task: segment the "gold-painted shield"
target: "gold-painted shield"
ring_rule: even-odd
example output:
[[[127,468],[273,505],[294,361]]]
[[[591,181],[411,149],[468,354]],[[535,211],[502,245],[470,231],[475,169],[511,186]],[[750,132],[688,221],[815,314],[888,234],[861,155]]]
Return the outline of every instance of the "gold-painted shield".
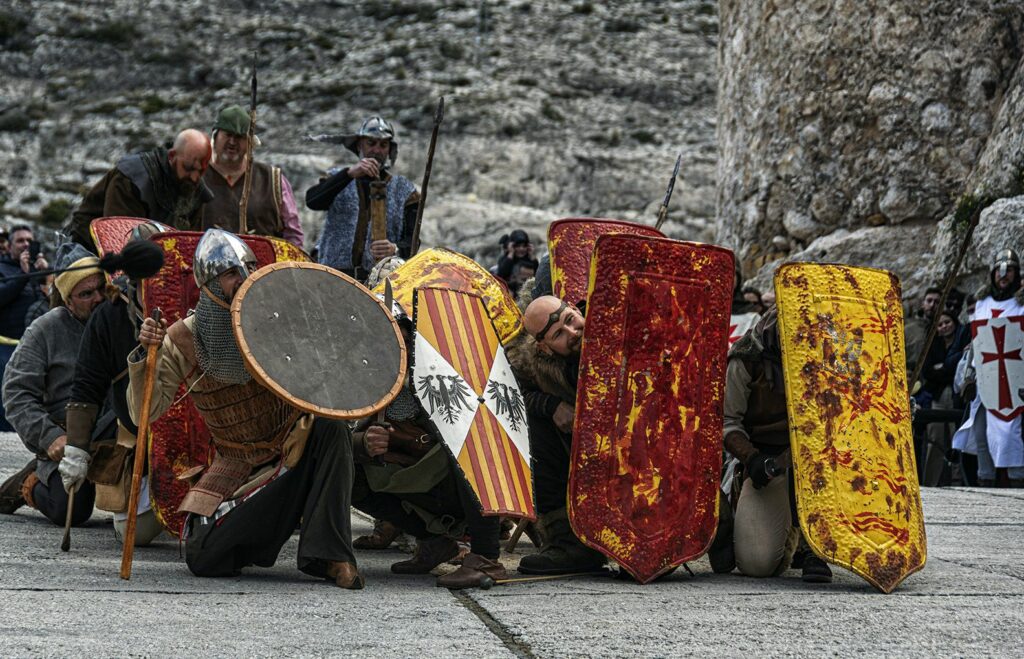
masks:
[[[799,523],[810,546],[823,559],[853,571],[884,592],[891,592],[904,578],[925,566],[926,540],[913,443],[906,374],[900,285],[896,277],[885,271],[839,265],[794,263],[781,266],[775,276],[775,283]]]

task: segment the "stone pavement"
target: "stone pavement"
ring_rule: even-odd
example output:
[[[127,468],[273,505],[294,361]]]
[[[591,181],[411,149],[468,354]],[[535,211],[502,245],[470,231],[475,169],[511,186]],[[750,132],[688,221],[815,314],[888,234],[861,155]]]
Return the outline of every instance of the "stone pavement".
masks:
[[[287,544],[275,568],[246,570],[238,579],[197,579],[187,572],[176,541],[168,538],[136,551],[132,580],[119,579],[120,546],[113,537],[108,515],[97,513],[87,527],[73,530],[71,553],[59,552],[62,531],[28,509],[0,519],[0,657],[149,655],[286,656],[327,655],[394,656],[630,656],[727,655],[1020,655],[1024,644],[1024,490],[929,489],[923,493],[928,533],[928,564],[890,595],[881,595],[859,578],[838,568],[833,585],[803,585],[796,570],[768,581],[712,574],[705,558],[692,563],[693,577],[680,570],[659,583],[643,586],[610,579],[592,578],[500,586],[488,591],[454,593],[434,587],[432,577],[395,577],[387,567],[402,556],[398,551],[359,553],[368,588],[360,592],[344,591],[301,574],[295,568],[296,537]],[[14,434],[0,434],[0,479],[24,465],[26,454]],[[370,524],[357,517],[354,531],[366,533]]]

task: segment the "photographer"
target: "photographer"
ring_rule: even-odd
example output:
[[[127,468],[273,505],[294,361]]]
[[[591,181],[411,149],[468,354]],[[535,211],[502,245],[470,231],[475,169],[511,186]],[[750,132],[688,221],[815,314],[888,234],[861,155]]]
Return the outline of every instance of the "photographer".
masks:
[[[29,226],[21,225],[13,228],[10,232],[7,252],[0,256],[0,379],[15,348],[25,329],[25,319],[29,307],[43,296],[37,281],[17,276],[36,270],[48,268],[48,263],[41,254],[39,243],[33,239],[33,231]],[[2,406],[0,406],[0,431],[9,431],[13,430],[7,421]]]

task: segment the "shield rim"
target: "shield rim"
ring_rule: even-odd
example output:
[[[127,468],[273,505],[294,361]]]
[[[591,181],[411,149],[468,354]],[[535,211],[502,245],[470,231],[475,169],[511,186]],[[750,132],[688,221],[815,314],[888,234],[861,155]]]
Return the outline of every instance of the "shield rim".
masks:
[[[465,481],[467,487],[479,509],[482,516],[502,516],[532,521],[536,521],[538,516],[533,498],[533,471],[530,459],[523,459],[529,472],[528,486],[531,496],[527,501],[527,505],[532,509],[532,515],[509,510],[501,510],[490,512],[485,510],[479,495],[473,488],[465,472],[449,444],[435,422],[430,418],[428,413],[427,417],[435,433],[440,437],[445,449],[451,458],[451,463]],[[429,285],[414,288],[412,297],[414,313],[411,317],[414,332],[416,332],[416,322],[421,290],[432,290],[449,291],[464,294],[478,299],[483,307],[485,315],[498,341],[499,348],[505,349],[507,344],[501,341],[501,337],[489,313],[483,296],[476,292]],[[411,372],[415,375],[415,353],[409,367]],[[418,394],[414,391],[413,395],[419,400]]]
[[[567,510],[569,520],[574,532],[582,543],[615,561],[643,585],[650,583],[684,564],[706,554],[714,540],[715,533],[710,534],[706,546],[692,554],[671,562],[653,574],[642,579],[638,576],[633,562],[614,555],[610,550],[588,538],[584,540],[576,531],[575,510],[573,491],[578,472],[576,457],[579,437],[575,427],[580,417],[575,416],[572,441],[570,449],[570,469],[567,493]],[[642,240],[665,244],[681,244],[726,254],[735,265],[736,254],[727,248],[714,244],[677,240],[672,238],[623,233],[612,233],[599,236],[595,242],[594,252],[591,257],[586,298],[588,304],[592,287],[596,281],[597,270],[596,259],[601,243],[613,240],[624,240],[631,241]],[[715,500],[711,509],[716,529],[720,521],[721,490],[717,477],[714,482]],[[721,380],[724,398],[725,375],[723,371]],[[724,342],[728,343],[728,327],[725,327]],[[721,433],[717,434],[721,443]],[[584,346],[587,339],[584,334]],[[723,352],[723,364],[726,359]],[[576,390],[579,397],[580,389]]]
[[[873,575],[856,567],[853,561],[842,561],[830,556],[818,542],[816,534],[806,532],[805,521],[808,515],[804,513],[807,505],[801,501],[800,490],[795,483],[793,496],[797,509],[797,522],[808,545],[817,556],[826,562],[839,566],[862,578],[884,594],[890,594],[911,575],[923,569],[927,562],[927,532],[925,527],[923,506],[919,506],[916,510],[921,533],[921,562],[904,572],[899,579],[887,586],[879,582]],[[839,268],[881,275],[895,281],[895,286],[900,289],[899,280],[892,272],[883,269],[832,262],[791,262],[780,265],[773,276],[772,284],[774,289],[786,270],[797,269],[809,266]],[[787,392],[793,390],[790,384],[790,370],[783,366],[783,373]],[[913,468],[907,470],[917,482],[916,453],[910,455],[915,461]],[[790,450],[794,449],[794,438],[798,430],[790,426]],[[779,330],[781,335],[785,317],[781,312],[778,316]],[[791,399],[787,393],[787,420],[791,415]],[[796,451],[794,451],[794,473],[796,461]],[[918,482],[918,501],[920,498],[920,486]],[[777,305],[779,297],[776,292]]]
[[[403,385],[408,367],[408,358],[405,343],[398,326],[391,314],[377,297],[356,280],[339,271],[322,264],[291,261],[271,263],[259,269],[244,280],[231,302],[232,328],[247,369],[253,377],[279,397],[302,411],[326,418],[341,420],[351,420],[373,415],[385,408],[399,393]],[[357,287],[388,317],[400,349],[399,372],[395,382],[384,396],[373,404],[359,408],[344,410],[324,407],[295,397],[277,383],[253,357],[241,328],[241,306],[249,289],[259,280],[278,270],[297,268],[325,272]]]

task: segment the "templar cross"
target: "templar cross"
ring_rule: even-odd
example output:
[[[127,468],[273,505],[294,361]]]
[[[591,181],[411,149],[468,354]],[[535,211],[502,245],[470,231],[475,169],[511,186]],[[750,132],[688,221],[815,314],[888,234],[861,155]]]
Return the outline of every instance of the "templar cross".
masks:
[[[1011,360],[1021,360],[1021,348],[1005,352],[1005,326],[991,327],[996,348],[996,353],[982,352],[982,364],[986,364],[992,361],[998,361],[999,397],[999,409],[1004,410],[1012,407],[1012,400],[1006,367],[1006,361]]]

